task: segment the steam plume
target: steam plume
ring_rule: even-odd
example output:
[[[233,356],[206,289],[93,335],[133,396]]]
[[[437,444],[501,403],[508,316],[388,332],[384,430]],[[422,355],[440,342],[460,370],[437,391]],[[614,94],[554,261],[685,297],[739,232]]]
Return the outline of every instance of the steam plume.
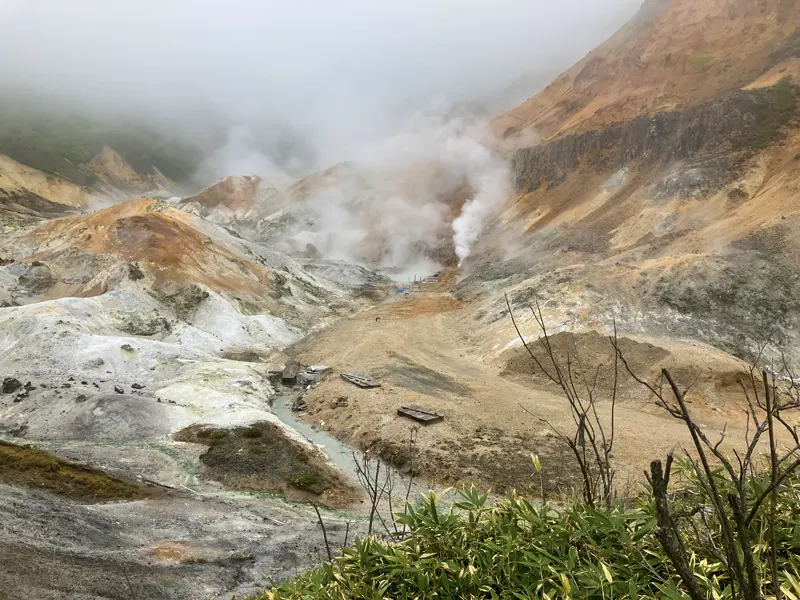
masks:
[[[407,124],[403,131],[379,143],[362,148],[354,162],[337,166],[326,173],[322,184],[313,189],[306,203],[316,215],[311,230],[294,234],[302,246],[312,233],[319,249],[325,256],[388,266],[434,270],[440,267],[437,261],[454,248],[459,261],[463,261],[479,234],[483,221],[506,199],[509,192],[509,173],[505,162],[481,144],[485,132],[481,126],[461,120],[418,115]]]
[[[479,174],[475,186],[477,194],[463,206],[461,215],[453,223],[453,240],[460,267],[469,255],[472,245],[478,238],[483,227],[485,220],[508,198],[511,191],[510,177],[505,164],[496,159],[493,165],[487,165],[486,170]]]

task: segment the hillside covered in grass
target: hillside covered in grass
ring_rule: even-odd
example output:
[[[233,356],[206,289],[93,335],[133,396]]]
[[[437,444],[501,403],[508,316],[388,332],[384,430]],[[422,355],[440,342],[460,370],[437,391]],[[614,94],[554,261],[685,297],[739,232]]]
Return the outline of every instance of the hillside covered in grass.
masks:
[[[47,173],[59,175],[80,185],[92,185],[97,178],[83,166],[106,147],[113,147],[138,173],[149,173],[155,168],[175,182],[186,182],[196,170],[204,156],[199,149],[159,131],[155,125],[143,122],[134,115],[127,116],[93,115],[87,111],[53,106],[36,99],[5,94],[0,101],[0,152],[24,164]]]

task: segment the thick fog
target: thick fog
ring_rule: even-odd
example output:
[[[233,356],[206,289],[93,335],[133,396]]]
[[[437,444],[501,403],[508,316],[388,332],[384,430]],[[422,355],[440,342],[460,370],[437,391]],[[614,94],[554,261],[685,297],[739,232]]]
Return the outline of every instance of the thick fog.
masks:
[[[131,115],[156,122],[173,136],[203,144],[208,156],[196,176],[206,184],[225,174],[258,174],[280,187],[295,177],[339,163],[378,154],[383,163],[393,163],[386,150],[401,147],[400,159],[409,166],[438,154],[447,165],[469,157],[457,170],[466,172],[476,195],[455,227],[454,242],[463,260],[483,221],[508,191],[506,176],[481,145],[480,121],[526,99],[612,33],[638,10],[639,0],[277,0],[0,0],[0,54],[0,92],[30,91],[53,105],[82,105],[98,113]],[[397,216],[407,220],[407,208],[400,192],[383,194],[393,206],[403,205]],[[419,119],[433,116],[439,132],[420,133]],[[448,118],[458,116],[458,126],[447,123]],[[454,141],[445,134],[450,131],[460,132]],[[408,155],[418,147],[419,157]]]
[[[553,73],[579,58],[631,16],[641,0],[300,0],[291,2],[277,0],[0,0],[0,18],[2,22],[0,77],[4,86],[30,85],[57,101],[68,97],[91,101],[95,106],[159,112],[201,128],[191,117],[212,109],[232,125],[251,126],[260,132],[271,125],[287,127],[312,137],[316,167],[346,159],[356,145],[390,134],[410,114],[444,102],[476,100],[490,95],[528,72]]]

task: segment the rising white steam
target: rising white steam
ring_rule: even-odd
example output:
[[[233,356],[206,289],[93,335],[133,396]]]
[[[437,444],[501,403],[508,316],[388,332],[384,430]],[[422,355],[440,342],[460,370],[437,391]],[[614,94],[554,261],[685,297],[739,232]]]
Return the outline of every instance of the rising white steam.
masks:
[[[207,157],[200,166],[194,178],[200,181],[215,181],[223,177],[232,175],[259,176],[277,185],[286,184],[291,180],[278,165],[265,153],[259,149],[257,142],[251,130],[247,126],[238,125],[228,128],[226,142]]]
[[[316,248],[327,257],[408,269],[417,265],[425,265],[427,269],[436,269],[435,258],[452,254],[454,245],[458,261],[463,261],[480,232],[484,220],[507,198],[509,191],[509,175],[506,163],[481,143],[485,136],[482,127],[462,121],[418,116],[408,123],[404,131],[381,142],[361,149],[353,162],[339,165],[320,176],[318,185],[311,184],[306,206],[316,215],[309,230],[295,233],[295,238],[302,246],[313,234]]]
[[[511,191],[511,186],[509,174],[506,164],[498,159],[493,159],[493,164],[477,175],[477,181],[473,182],[473,186],[477,191],[476,195],[464,205],[460,216],[453,221],[453,240],[460,267],[469,255],[473,244],[478,239],[486,220],[508,198]]]

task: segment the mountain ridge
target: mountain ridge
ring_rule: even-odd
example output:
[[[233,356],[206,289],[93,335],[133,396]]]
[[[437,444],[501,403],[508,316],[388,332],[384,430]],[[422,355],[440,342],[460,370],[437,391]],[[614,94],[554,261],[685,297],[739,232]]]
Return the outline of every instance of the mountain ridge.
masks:
[[[544,139],[570,132],[579,132],[631,119],[640,114],[693,106],[725,92],[744,87],[774,68],[786,68],[785,76],[797,77],[798,71],[791,60],[797,52],[796,36],[800,26],[800,11],[795,3],[784,0],[717,0],[699,3],[688,0],[649,0],[632,20],[613,36],[564,73],[530,100],[494,119],[491,126],[501,149],[511,151],[520,146],[518,140],[534,134]]]

